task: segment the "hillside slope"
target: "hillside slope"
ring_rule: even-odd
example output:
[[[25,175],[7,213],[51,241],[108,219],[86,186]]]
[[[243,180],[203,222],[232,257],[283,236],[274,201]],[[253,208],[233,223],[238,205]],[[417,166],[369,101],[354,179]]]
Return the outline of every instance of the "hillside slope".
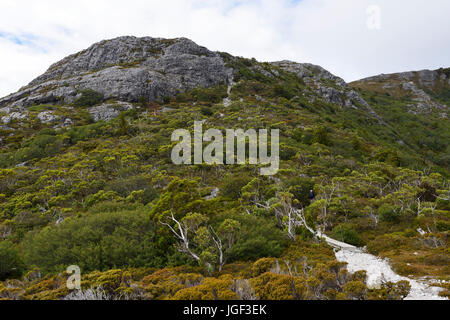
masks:
[[[390,259],[393,270],[403,276],[429,282],[442,287],[441,296],[448,296],[449,267],[448,238],[450,228],[449,171],[449,121],[443,114],[448,111],[448,75],[445,70],[376,77],[349,84],[318,66],[285,61],[266,63],[207,50],[184,38],[169,40],[153,38],[122,37],[96,44],[55,64],[44,74],[16,93],[0,100],[0,299],[81,299],[94,296],[126,299],[402,299],[409,295],[410,285],[403,281],[373,287],[364,272],[349,273],[344,264],[337,261],[333,249],[311,232],[320,233],[358,247],[366,247],[370,254]],[[176,128],[192,131],[197,121],[203,122],[203,129],[280,129],[280,171],[274,176],[260,176],[258,165],[174,165],[170,157],[175,144],[170,138]],[[80,266],[82,273],[82,291],[70,291],[65,285],[69,274],[63,272],[71,265]],[[314,190],[317,198],[309,200],[309,190]],[[184,228],[183,237],[176,227]]]
[[[448,143],[450,136],[450,131],[448,117],[450,101],[450,70],[444,68],[435,71],[427,70],[376,76],[354,82],[349,85],[360,93],[387,122],[393,128],[394,136],[400,144],[410,148],[424,157],[444,167],[450,167]]]

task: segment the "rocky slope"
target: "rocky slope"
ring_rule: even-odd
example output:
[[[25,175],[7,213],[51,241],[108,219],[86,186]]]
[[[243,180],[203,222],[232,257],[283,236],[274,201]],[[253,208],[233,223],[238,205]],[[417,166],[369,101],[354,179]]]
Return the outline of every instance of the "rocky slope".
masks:
[[[148,100],[154,100],[200,86],[207,87],[227,82],[232,72],[225,64],[220,55],[200,46],[185,38],[173,39],[169,40],[152,38],[122,37],[100,42],[83,51],[65,58],[51,66],[48,71],[17,92],[0,100],[0,107],[12,106],[25,107],[36,104],[51,103],[70,103],[75,100],[80,91],[84,89],[90,89],[103,93],[105,98],[127,101],[137,101],[142,97]]]
[[[383,124],[383,121],[363,98],[342,79],[330,73],[330,72],[319,66],[307,63],[298,63],[290,61],[282,61],[271,63],[274,65],[299,76],[308,86],[312,87],[315,94],[323,99],[328,103],[336,104],[342,107],[349,107],[357,109],[361,107],[368,111],[370,115],[377,119]],[[314,100],[314,96],[310,96],[310,100]]]
[[[129,102],[152,101],[160,100],[165,97],[170,97],[197,87],[210,87],[222,84],[233,84],[233,75],[237,72],[235,62],[239,59],[224,53],[213,52],[185,38],[174,39],[123,37],[100,42],[83,51],[67,57],[51,66],[48,71],[31,82],[16,93],[0,99],[0,114],[4,113],[1,121],[6,124],[13,120],[22,120],[27,117],[27,108],[34,105],[49,104],[68,105],[80,97],[83,90],[89,89],[103,94],[105,100],[114,100],[127,105],[121,109],[129,110]],[[288,61],[268,63],[268,70],[262,68],[260,63],[256,63],[251,69],[275,80],[280,76],[278,70],[282,70],[296,74],[309,87],[304,93],[311,102],[318,98],[328,103],[343,107],[367,109],[369,114],[379,119],[366,101],[342,79],[333,75],[319,66]],[[91,112],[95,120],[107,120],[118,113],[103,105],[99,108],[104,111],[102,115],[95,111]],[[56,119],[47,113],[39,115],[43,122],[51,122]]]
[[[408,99],[412,102],[408,105],[410,113],[419,114],[429,113],[435,111],[440,113],[442,117],[447,117],[449,101],[450,101],[450,69],[431,70],[425,70],[408,72],[391,74],[384,74],[360,80],[350,84],[352,87],[367,90],[386,93],[395,97]]]

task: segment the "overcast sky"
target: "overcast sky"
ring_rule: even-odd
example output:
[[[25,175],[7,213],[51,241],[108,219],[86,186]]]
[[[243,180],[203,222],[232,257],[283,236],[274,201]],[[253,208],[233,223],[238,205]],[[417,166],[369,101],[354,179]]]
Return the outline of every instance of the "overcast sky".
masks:
[[[450,0],[238,0],[125,0],[0,0],[0,96],[14,92],[45,71],[49,65],[98,41],[124,35],[146,36],[170,38],[186,37],[208,48],[250,58],[254,57],[261,61],[291,60],[318,64],[349,82],[358,79],[376,74],[445,67],[450,67]]]

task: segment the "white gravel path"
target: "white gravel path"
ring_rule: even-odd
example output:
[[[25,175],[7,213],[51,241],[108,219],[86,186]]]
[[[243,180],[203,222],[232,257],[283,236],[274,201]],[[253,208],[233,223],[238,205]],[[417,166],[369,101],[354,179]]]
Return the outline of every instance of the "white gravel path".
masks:
[[[375,287],[379,285],[383,279],[390,282],[398,282],[404,280],[409,281],[411,287],[411,291],[409,295],[405,300],[449,300],[439,296],[439,292],[442,291],[442,288],[431,286],[424,282],[415,280],[405,277],[399,275],[394,272],[387,261],[367,253],[360,249],[352,247],[354,248],[346,248],[342,249],[336,253],[337,260],[341,262],[346,262],[348,271],[352,273],[363,270],[367,271],[368,278],[367,282],[369,287]]]
[[[319,232],[317,236],[325,239],[327,243],[337,249],[336,256],[337,260],[341,262],[346,262],[348,271],[352,273],[365,270],[367,273],[367,283],[369,287],[376,287],[380,285],[382,281],[397,282],[404,280],[408,281],[411,286],[411,291],[409,295],[405,300],[448,300],[447,298],[441,297],[438,294],[444,289],[432,286],[425,282],[412,279],[398,275],[392,269],[388,261],[367,253],[363,250],[351,245],[333,239]]]

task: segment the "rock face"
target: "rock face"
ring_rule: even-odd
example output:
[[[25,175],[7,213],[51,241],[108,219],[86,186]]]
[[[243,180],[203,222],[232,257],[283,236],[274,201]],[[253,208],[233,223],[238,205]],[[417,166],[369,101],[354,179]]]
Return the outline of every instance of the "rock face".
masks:
[[[69,103],[76,99],[80,91],[84,89],[91,89],[103,93],[106,99],[135,102],[144,97],[149,100],[154,100],[167,96],[172,96],[179,92],[201,86],[208,87],[227,82],[232,76],[232,70],[226,67],[225,63],[220,55],[196,44],[190,40],[183,38],[169,40],[165,39],[153,38],[120,37],[115,39],[100,42],[83,51],[65,58],[50,67],[47,72],[34,80],[30,84],[19,91],[0,100],[0,107],[11,106],[26,107],[34,104],[55,103]]]
[[[13,120],[22,120],[27,118],[27,112],[12,112],[7,115],[2,117],[1,120],[4,124],[8,124]]]
[[[405,72],[399,73],[387,74],[383,74],[359,80],[354,83],[363,82],[369,83],[372,82],[386,82],[390,80],[397,80],[403,83],[412,81],[417,82],[420,87],[424,87],[433,88],[438,82],[442,82],[445,84],[450,85],[449,69],[441,69],[437,70],[425,70]]]
[[[106,103],[101,105],[90,108],[89,112],[95,122],[103,120],[106,121],[113,119],[119,116],[122,111],[126,111],[130,110],[134,108],[132,104],[125,102],[117,102],[119,103],[110,104]]]
[[[294,73],[298,76],[303,79],[304,82],[314,89],[315,93],[321,97],[327,102],[337,104],[341,106],[353,107],[356,108],[354,102],[365,106],[368,104],[353,90],[352,90],[344,80],[330,73],[330,72],[319,66],[307,63],[298,63],[290,61],[281,61],[277,62],[273,62],[272,64],[286,71]]]
[[[336,76],[319,66],[307,63],[298,63],[284,60],[286,61],[272,62],[271,64],[284,70],[295,74],[301,78],[313,91],[317,95],[322,98],[325,102],[336,104],[342,107],[350,107],[356,109],[362,107],[366,109],[371,116],[377,119],[382,123],[384,122],[375,112],[365,100],[342,79]]]

